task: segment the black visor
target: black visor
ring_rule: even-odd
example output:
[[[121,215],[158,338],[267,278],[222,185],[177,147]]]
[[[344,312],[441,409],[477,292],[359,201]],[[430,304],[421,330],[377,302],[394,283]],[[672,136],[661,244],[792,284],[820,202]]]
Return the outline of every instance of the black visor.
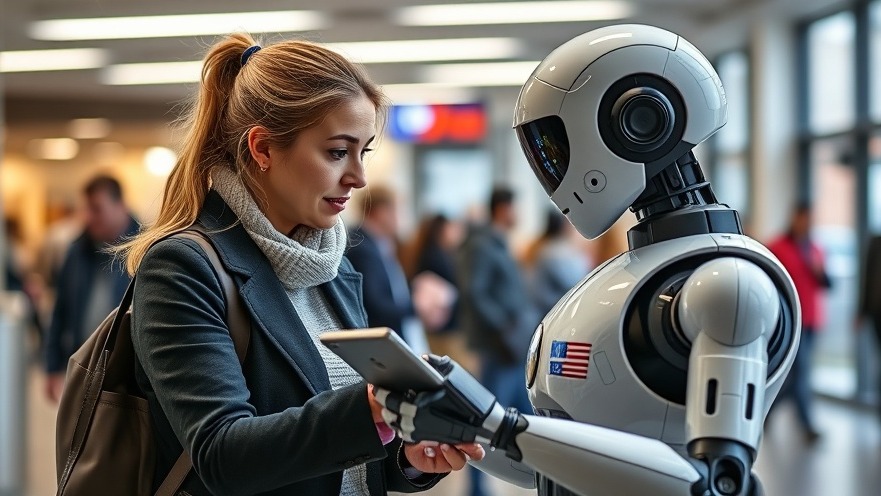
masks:
[[[516,132],[523,150],[531,167],[549,196],[559,187],[568,169],[570,156],[568,139],[565,127],[560,117],[556,116],[549,116],[516,127]]]

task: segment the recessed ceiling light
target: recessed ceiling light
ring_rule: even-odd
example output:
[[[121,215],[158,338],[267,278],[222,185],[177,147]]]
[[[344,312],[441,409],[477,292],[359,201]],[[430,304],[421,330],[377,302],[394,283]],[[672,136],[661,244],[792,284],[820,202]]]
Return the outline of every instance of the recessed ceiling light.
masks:
[[[75,157],[79,150],[79,145],[74,139],[68,138],[49,138],[47,139],[33,139],[28,142],[27,148],[29,155],[37,159],[52,160],[69,160]]]
[[[70,121],[68,126],[71,137],[78,139],[98,139],[106,137],[110,134],[111,128],[111,124],[109,120],[104,118],[83,118]]]
[[[0,52],[0,72],[8,73],[15,72],[50,71],[66,70],[89,69],[101,67],[105,65],[108,59],[106,50],[91,48],[74,49],[33,50],[21,51],[8,51]]]
[[[413,6],[400,8],[393,15],[394,20],[400,25],[421,26],[508,24],[559,22],[572,22],[620,19],[631,16],[634,10],[631,4],[625,1],[551,1],[474,3]]]
[[[172,149],[157,146],[148,148],[144,156],[144,162],[147,169],[151,174],[158,176],[167,176],[173,169],[177,160],[177,155]]]
[[[32,39],[57,41],[112,39],[129,39],[227,34],[233,32],[264,33],[307,31],[321,29],[329,26],[328,18],[321,12],[287,10],[277,11],[176,15],[63,19],[42,20],[31,23],[28,30],[29,35]]]

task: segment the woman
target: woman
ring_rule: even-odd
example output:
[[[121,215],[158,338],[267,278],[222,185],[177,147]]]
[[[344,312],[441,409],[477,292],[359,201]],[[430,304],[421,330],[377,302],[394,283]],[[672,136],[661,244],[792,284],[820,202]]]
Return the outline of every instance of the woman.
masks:
[[[523,258],[523,264],[526,270],[532,299],[541,316],[546,315],[562,297],[586,275],[592,267],[589,257],[572,242],[571,235],[574,229],[561,213],[551,209],[547,215],[545,232],[533,242],[527,249]]]
[[[190,115],[183,150],[169,178],[157,222],[126,246],[127,267],[137,275],[132,314],[133,341],[140,364],[136,376],[148,399],[157,442],[156,487],[185,448],[194,464],[179,494],[378,495],[391,491],[413,492],[432,486],[442,474],[463,467],[467,457],[482,458],[479,445],[434,448],[391,440],[370,386],[317,340],[324,330],[365,327],[360,276],[343,256],[347,238],[339,216],[354,189],[365,187],[363,160],[385,107],[384,96],[360,68],[320,45],[292,40],[261,49],[248,35],[235,34],[213,46],[206,57],[198,99]],[[240,367],[224,318],[225,306],[220,281],[197,243],[167,236],[194,224],[209,233],[224,266],[236,282],[252,324],[248,353]]]
[[[413,288],[413,299],[427,330],[432,334],[452,332],[455,325],[455,312],[453,307],[457,294],[454,255],[456,249],[461,242],[462,230],[458,223],[449,219],[442,214],[435,214],[422,221],[416,234],[403,253],[404,268]]]

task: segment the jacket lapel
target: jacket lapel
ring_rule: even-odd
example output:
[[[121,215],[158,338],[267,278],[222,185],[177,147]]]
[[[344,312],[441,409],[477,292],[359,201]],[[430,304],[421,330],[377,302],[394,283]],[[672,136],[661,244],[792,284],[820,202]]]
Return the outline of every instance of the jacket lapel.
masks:
[[[343,329],[357,329],[367,327],[367,317],[364,311],[362,288],[362,275],[354,269],[348,259],[343,258],[336,278],[320,286],[327,300],[335,312]]]
[[[290,363],[312,393],[316,394],[331,389],[325,365],[311,337],[306,330],[269,262],[238,221],[235,215],[216,192],[210,191],[198,221],[210,234],[220,259],[230,272],[234,273],[244,304],[249,310],[254,324],[252,332],[261,331]]]

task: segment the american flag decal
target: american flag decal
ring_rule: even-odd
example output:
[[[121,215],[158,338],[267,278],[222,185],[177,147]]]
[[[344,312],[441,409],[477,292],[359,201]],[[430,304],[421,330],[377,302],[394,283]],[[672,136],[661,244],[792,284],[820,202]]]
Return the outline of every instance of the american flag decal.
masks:
[[[586,379],[588,371],[589,357],[591,350],[591,344],[556,340],[551,343],[550,366],[550,374],[558,376],[581,379]]]

